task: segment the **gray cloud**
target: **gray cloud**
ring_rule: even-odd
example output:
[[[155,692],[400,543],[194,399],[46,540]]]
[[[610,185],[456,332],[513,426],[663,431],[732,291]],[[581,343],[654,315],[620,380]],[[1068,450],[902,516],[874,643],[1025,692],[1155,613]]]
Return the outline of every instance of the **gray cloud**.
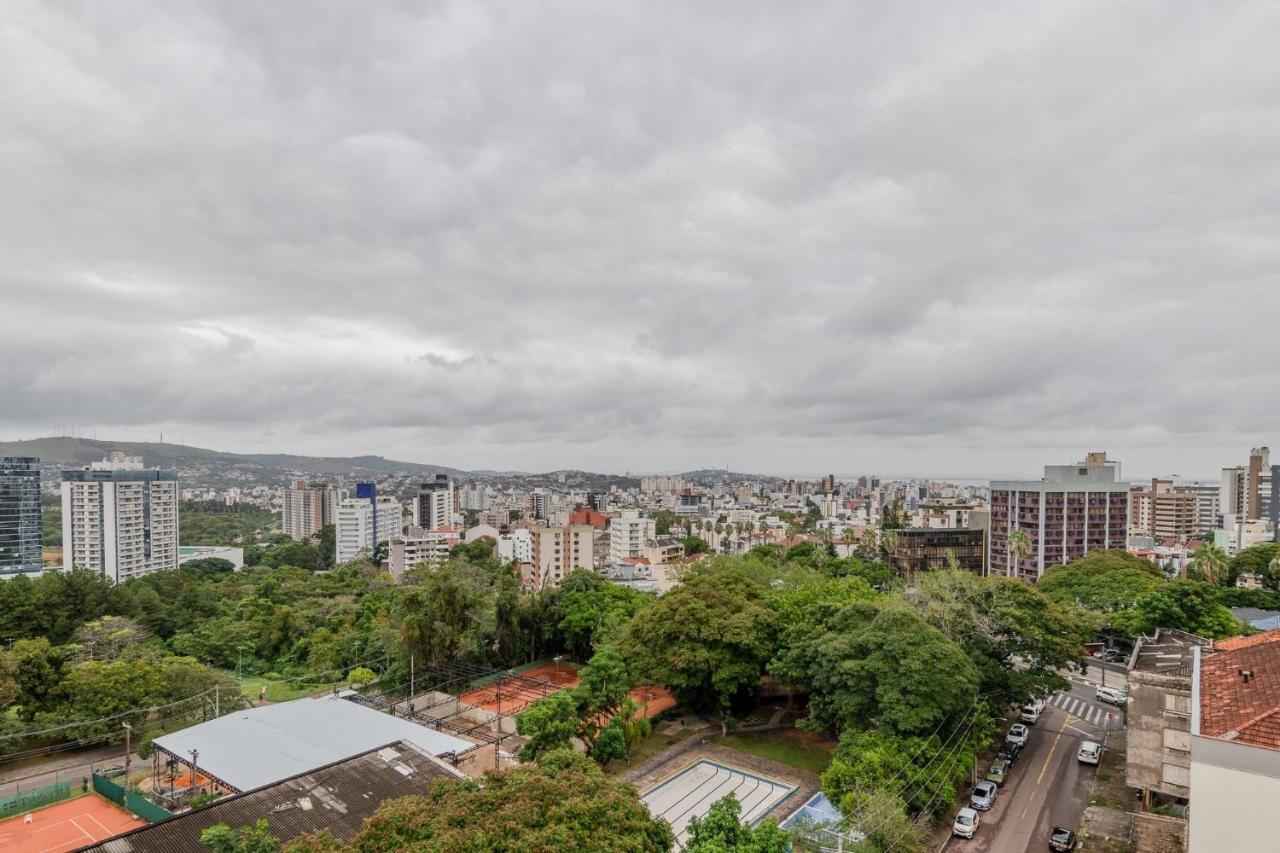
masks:
[[[54,6],[19,1],[0,9],[0,323],[0,434],[25,438],[71,422],[123,437],[169,436],[228,449],[377,454],[475,467],[666,469],[705,464],[794,472],[1025,470],[1101,444],[1139,471],[1208,474],[1274,434],[1280,410],[1275,324],[1280,310],[1280,87],[1270,55],[1280,32],[1280,11],[1271,4],[863,4],[437,3],[125,3]]]

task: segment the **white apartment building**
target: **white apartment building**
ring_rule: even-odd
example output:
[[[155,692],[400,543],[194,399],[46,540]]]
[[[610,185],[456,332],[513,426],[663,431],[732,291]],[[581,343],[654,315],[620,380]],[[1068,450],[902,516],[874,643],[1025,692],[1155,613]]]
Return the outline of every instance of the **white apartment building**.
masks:
[[[291,538],[300,541],[311,538],[319,534],[325,525],[333,524],[337,494],[333,487],[323,484],[308,485],[306,481],[298,480],[281,490],[281,516],[282,532]]]
[[[521,528],[512,531],[508,534],[499,536],[497,544],[497,556],[502,562],[507,563],[514,561],[518,563],[533,563],[533,537],[528,529]]]
[[[376,498],[376,502],[363,497],[345,499],[338,503],[335,515],[336,563],[340,564],[354,560],[361,556],[373,556],[378,542],[388,542],[403,532],[403,514],[401,504],[394,498],[384,496]]]
[[[610,560],[615,564],[627,559],[634,559],[642,556],[642,551],[646,544],[656,536],[656,524],[653,519],[642,516],[638,509],[626,509],[610,521]]]
[[[645,493],[679,493],[684,487],[684,482],[680,476],[659,476],[641,477],[640,490]]]
[[[405,533],[394,537],[390,540],[388,561],[391,575],[399,582],[410,568],[420,565],[435,566],[445,562],[453,548],[459,544],[461,534],[452,530],[432,530],[411,526]]]
[[[589,525],[574,525],[562,527],[539,527],[531,530],[532,544],[531,560],[536,572],[534,582],[537,588],[557,586],[575,569],[593,570],[595,565],[594,556],[594,528]]]
[[[81,568],[98,572],[114,583],[158,571],[176,569],[178,565],[179,489],[175,470],[143,469],[142,459],[115,452],[107,459],[83,469],[62,472],[62,497],[64,569]]]
[[[414,499],[412,505],[412,525],[429,530],[439,530],[453,527],[455,510],[453,486],[447,475],[440,474],[433,481],[421,484],[418,495]]]

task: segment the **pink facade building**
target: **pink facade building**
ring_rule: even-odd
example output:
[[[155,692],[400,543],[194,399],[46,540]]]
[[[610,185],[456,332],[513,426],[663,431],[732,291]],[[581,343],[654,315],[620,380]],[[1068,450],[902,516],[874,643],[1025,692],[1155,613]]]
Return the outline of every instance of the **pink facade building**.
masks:
[[[1120,463],[1107,460],[1105,453],[1094,452],[1075,465],[1045,467],[1045,477],[1039,481],[992,481],[991,487],[990,572],[1035,581],[1049,568],[1076,560],[1093,550],[1126,548],[1129,508],[1129,483],[1120,481]],[[1025,533],[1030,546],[1025,556],[1016,559],[1009,546],[1010,538],[1016,529]]]

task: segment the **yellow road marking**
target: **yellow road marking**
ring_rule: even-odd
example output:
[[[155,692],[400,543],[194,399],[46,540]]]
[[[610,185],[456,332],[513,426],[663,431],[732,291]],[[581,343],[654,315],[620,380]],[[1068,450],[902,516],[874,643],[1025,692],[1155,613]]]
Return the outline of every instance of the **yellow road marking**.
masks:
[[[1049,754],[1046,758],[1036,782],[1038,787],[1056,750],[1056,748],[1062,736],[1061,730],[1055,738]],[[1068,720],[1072,716],[1068,714]]]

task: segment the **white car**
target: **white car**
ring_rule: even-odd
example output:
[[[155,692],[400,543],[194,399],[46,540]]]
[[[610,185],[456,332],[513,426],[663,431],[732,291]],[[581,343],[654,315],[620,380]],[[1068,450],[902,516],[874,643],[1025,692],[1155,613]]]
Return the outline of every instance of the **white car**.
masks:
[[[1021,723],[1013,725],[1009,730],[1006,736],[1007,741],[1021,746],[1025,745],[1029,736],[1029,730],[1027,726]]]
[[[1127,692],[1119,688],[1107,687],[1097,687],[1095,695],[1098,700],[1119,706],[1125,705],[1128,701]]]
[[[975,809],[965,807],[959,811],[953,823],[953,835],[969,839],[973,838],[980,822],[979,814]]]
[[[1083,741],[1077,754],[1078,762],[1083,764],[1098,765],[1102,754],[1103,748],[1100,744],[1090,741]]]

